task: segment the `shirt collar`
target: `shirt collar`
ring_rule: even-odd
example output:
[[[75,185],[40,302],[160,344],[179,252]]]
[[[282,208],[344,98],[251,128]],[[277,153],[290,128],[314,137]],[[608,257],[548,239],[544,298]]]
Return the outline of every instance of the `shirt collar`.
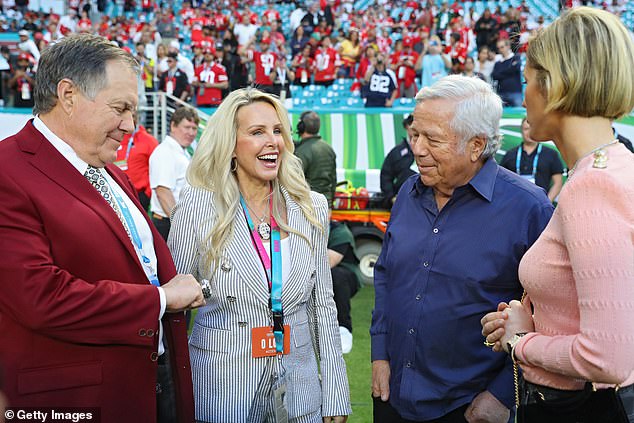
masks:
[[[36,116],[33,121],[34,127],[52,144],[54,148],[80,172],[83,176],[88,168],[88,164],[79,157],[69,144],[60,138],[49,129],[40,118],[39,116]]]
[[[492,201],[493,193],[498,170],[498,166],[493,157],[488,158],[482,167],[474,177],[469,181],[467,185],[471,185],[476,192],[485,199],[490,202]],[[424,185],[419,177],[414,184],[410,192],[415,192],[420,195],[430,188]]]
[[[178,142],[178,141],[169,135],[168,134],[165,138],[163,142],[167,143],[170,147],[181,152],[187,157],[189,158],[190,156],[186,148],[182,147]]]
[[[493,157],[489,157],[485,162],[483,166],[480,170],[468,183],[484,198],[491,203],[498,171],[498,167]]]

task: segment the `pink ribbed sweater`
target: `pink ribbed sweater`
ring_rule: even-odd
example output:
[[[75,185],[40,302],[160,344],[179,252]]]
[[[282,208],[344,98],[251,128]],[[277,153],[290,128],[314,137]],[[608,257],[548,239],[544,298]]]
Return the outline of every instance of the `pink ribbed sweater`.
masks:
[[[534,307],[535,332],[524,336],[515,350],[526,379],[531,382],[561,389],[580,389],[585,381],[599,382],[598,388],[618,384],[624,386],[634,383],[634,156],[620,143],[605,148],[609,158],[605,169],[593,169],[594,155],[583,158],[561,192],[559,205],[543,233],[523,258],[519,267],[520,279]]]

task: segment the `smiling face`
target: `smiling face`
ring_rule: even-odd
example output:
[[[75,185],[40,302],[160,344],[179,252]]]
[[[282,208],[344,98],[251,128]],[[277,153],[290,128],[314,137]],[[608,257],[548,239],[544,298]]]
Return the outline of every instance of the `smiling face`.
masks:
[[[234,156],[237,161],[237,177],[241,186],[268,186],[268,182],[273,181],[277,176],[280,165],[280,159],[285,148],[282,132],[282,125],[275,109],[271,104],[262,101],[258,101],[240,108],[236,114],[237,128],[236,146],[234,152]]]
[[[137,75],[126,65],[119,62],[109,62],[106,67],[106,73],[107,85],[91,100],[78,90],[74,93],[69,126],[69,142],[79,157],[87,163],[96,167],[102,167],[115,161],[118,148],[124,135],[134,131],[134,125],[133,116],[136,111],[138,94],[137,89]]]
[[[448,100],[439,99],[425,101],[417,105],[413,113],[414,119],[411,126],[412,134],[411,145],[420,174],[422,182],[436,191],[450,194],[453,190],[469,181],[479,168],[478,160],[482,150],[481,142],[475,138],[466,143],[465,150],[461,151],[459,138],[450,127],[450,123],[454,117],[455,103]]]

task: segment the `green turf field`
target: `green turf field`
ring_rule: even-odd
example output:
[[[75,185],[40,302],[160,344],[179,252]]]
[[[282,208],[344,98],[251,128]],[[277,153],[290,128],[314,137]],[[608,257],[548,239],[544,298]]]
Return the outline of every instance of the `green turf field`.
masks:
[[[374,291],[373,286],[364,286],[351,300],[353,335],[353,347],[350,353],[344,356],[347,364],[347,369],[350,386],[351,399],[353,412],[348,421],[354,423],[368,423],[372,421],[371,378],[370,347],[370,339],[369,330],[372,310],[374,306]]]

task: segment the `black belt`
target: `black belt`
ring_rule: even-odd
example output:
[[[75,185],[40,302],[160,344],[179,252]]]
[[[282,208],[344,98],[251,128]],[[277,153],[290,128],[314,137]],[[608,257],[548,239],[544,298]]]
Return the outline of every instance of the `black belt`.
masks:
[[[545,404],[570,404],[578,401],[583,402],[592,395],[594,390],[591,383],[587,382],[582,390],[562,390],[532,383],[520,378],[520,405]],[[634,393],[634,384],[617,389],[621,397],[624,394],[630,398]]]

